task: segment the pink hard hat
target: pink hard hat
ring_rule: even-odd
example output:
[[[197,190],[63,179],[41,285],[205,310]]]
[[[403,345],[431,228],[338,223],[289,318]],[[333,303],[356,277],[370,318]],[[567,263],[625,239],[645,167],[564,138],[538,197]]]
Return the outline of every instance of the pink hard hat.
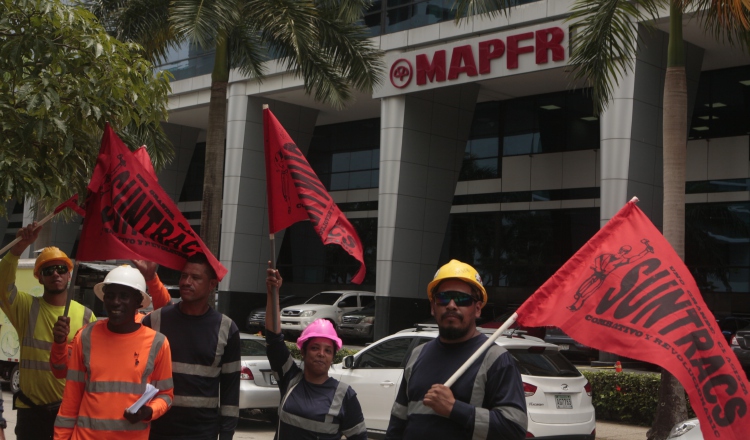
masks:
[[[307,326],[297,340],[297,347],[301,350],[303,349],[303,345],[307,340],[318,337],[327,338],[334,342],[336,350],[340,350],[342,346],[342,341],[338,336],[331,322],[325,319],[317,319]]]

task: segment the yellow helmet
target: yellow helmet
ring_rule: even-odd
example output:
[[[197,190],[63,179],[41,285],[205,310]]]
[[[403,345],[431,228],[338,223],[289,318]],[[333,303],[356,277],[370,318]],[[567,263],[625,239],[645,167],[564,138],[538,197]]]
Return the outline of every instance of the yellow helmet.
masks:
[[[456,279],[468,283],[472,288],[481,292],[482,296],[482,308],[487,302],[487,294],[479,274],[472,266],[454,259],[441,267],[436,273],[432,281],[428,284],[427,291],[428,297],[431,303],[433,300],[433,294],[435,289],[442,281],[450,279]]]
[[[68,266],[68,270],[71,271],[73,267],[73,265],[71,261],[65,253],[58,248],[53,246],[51,246],[43,249],[38,256],[36,260],[34,269],[34,273],[35,278],[39,279],[39,273],[41,268],[45,263],[53,261],[57,261],[64,262]]]

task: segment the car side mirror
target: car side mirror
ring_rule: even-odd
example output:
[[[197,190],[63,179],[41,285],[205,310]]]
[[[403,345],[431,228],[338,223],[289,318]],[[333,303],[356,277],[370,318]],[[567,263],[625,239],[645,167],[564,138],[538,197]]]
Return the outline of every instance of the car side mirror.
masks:
[[[352,355],[348,355],[350,356],[346,356],[343,360],[344,368],[345,368],[349,369],[353,367],[354,361],[354,356]]]

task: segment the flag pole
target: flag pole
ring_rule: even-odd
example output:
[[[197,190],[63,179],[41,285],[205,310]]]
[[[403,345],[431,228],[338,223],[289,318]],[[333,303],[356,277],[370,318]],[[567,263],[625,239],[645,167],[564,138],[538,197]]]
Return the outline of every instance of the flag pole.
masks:
[[[272,286],[271,295],[272,304],[271,311],[271,317],[266,316],[266,320],[270,318],[270,328],[274,329],[278,328],[279,313],[278,306],[278,289],[275,285]],[[270,248],[271,254],[270,252],[271,269],[276,270],[275,238],[275,233],[269,233]],[[269,104],[262,104],[262,110],[266,110],[269,108]],[[266,208],[270,210],[270,206]],[[265,122],[265,116],[264,118],[264,124]],[[269,222],[269,228],[271,226]]]
[[[2,255],[20,241],[21,241],[22,237],[17,237],[7,245],[1,249],[0,250],[0,255]],[[56,214],[55,212],[49,214],[37,223],[37,226],[41,226],[43,225],[53,218]]]
[[[518,313],[513,313],[487,340],[452,376],[443,384],[447,387],[452,386],[459,377],[464,374],[469,367],[494,343],[496,339],[500,337],[504,331],[508,329],[516,320],[518,316]]]
[[[63,315],[67,317],[69,310],[72,298],[74,294],[75,284],[79,267],[79,263],[76,259],[71,277],[70,284],[68,287],[67,294],[66,302]]]

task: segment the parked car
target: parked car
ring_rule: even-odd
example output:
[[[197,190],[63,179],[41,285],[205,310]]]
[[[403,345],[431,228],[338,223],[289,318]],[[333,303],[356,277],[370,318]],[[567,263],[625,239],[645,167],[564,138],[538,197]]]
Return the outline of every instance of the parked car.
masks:
[[[595,411],[592,404],[591,387],[588,381],[566,358],[561,355],[557,346],[518,332],[506,332],[495,342],[508,350],[516,361],[522,376],[528,411],[528,431],[535,439],[550,436],[557,438],[571,437],[581,440],[593,440],[595,436]],[[379,340],[353,355],[345,357],[342,363],[336,364],[330,371],[331,376],[350,385],[356,392],[364,414],[369,438],[381,438],[387,429],[392,406],[401,383],[404,367],[409,355],[414,348],[437,337],[437,325],[421,325],[416,328],[404,330]],[[492,333],[492,329],[478,329],[484,333]]]
[[[516,321],[509,327],[512,329],[517,329],[525,331],[531,336],[544,339],[546,332],[546,327],[527,327],[521,325]],[[483,323],[478,327],[496,329],[500,328],[514,312],[507,312],[500,315],[494,319]]]
[[[720,319],[717,319],[717,323],[728,344],[731,344],[732,338],[735,336],[736,332],[749,326],[750,326],[750,318],[746,317],[728,316]]]
[[[280,394],[276,374],[271,369],[266,353],[266,340],[262,337],[240,332],[241,346],[240,400],[239,405],[240,411],[246,413],[253,409],[261,409],[270,419],[275,419],[278,406],[280,402]]]
[[[302,304],[286,307],[281,310],[281,328],[283,333],[296,336],[300,334],[309,324],[317,319],[328,319],[337,331],[341,323],[341,318],[344,313],[360,309],[374,302],[375,298],[375,292],[341,290],[339,291],[327,291],[321,292],[312,297]]]
[[[565,333],[564,331],[557,327],[547,326],[544,338],[545,342],[557,345],[562,353],[569,359],[574,360],[587,360],[585,361],[596,360],[599,358],[599,352],[596,348],[589,347],[576,341]]]
[[[747,377],[750,379],[750,326],[749,326],[737,331],[731,342],[731,347],[737,358]]]
[[[373,335],[375,308],[375,301],[369,305],[359,310],[348,312],[342,315],[342,320],[338,330],[339,336],[344,337],[367,340],[372,342]]]
[[[704,440],[700,427],[699,419],[693,418],[677,424],[672,429],[667,439],[688,440]]]
[[[266,305],[252,310],[248,316],[246,323],[246,330],[250,333],[265,332],[265,327]],[[279,297],[279,309],[289,306],[300,304],[304,302],[306,298],[292,295]]]

